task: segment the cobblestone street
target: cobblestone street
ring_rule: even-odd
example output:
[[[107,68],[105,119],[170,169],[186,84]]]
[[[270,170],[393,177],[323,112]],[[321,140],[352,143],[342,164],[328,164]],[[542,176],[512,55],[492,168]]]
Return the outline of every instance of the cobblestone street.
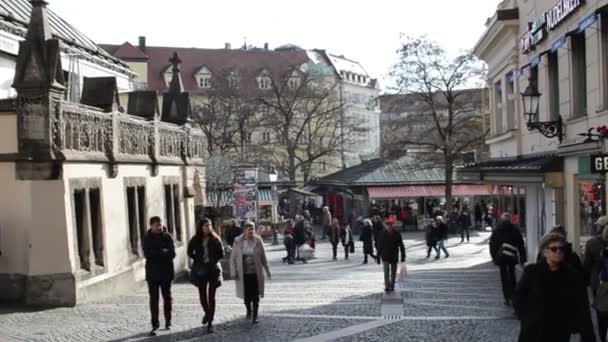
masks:
[[[267,283],[266,298],[262,299],[260,324],[254,326],[244,319],[244,305],[234,296],[234,282],[228,281],[218,290],[216,332],[207,336],[200,324],[202,313],[195,290],[190,284],[181,283],[174,285],[174,326],[171,331],[161,331],[158,337],[148,337],[149,321],[146,290],[142,288],[136,293],[74,307],[31,312],[15,310],[0,311],[0,339],[10,341],[271,341],[503,341],[515,341],[520,328],[510,309],[503,306],[501,297],[498,272],[489,262],[487,243],[488,233],[475,234],[470,244],[459,244],[460,238],[452,237],[447,244],[451,254],[447,259],[426,259],[426,247],[420,233],[409,233],[404,235],[408,256],[409,277],[392,295],[384,295],[381,267],[372,263],[362,266],[361,247],[358,242],[356,253],[346,262],[341,253],[337,262],[331,261],[329,243],[318,243],[317,258],[307,264],[283,265],[280,260],[284,253],[283,248],[267,246],[267,251],[271,260],[272,280]]]

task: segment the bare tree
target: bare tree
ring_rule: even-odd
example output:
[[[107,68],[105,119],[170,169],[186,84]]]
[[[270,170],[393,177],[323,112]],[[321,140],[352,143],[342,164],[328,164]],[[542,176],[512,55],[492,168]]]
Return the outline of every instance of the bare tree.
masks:
[[[233,163],[228,159],[221,156],[212,156],[207,160],[206,173],[206,190],[208,194],[214,194],[208,197],[211,203],[207,203],[207,207],[213,208],[216,218],[215,226],[219,228],[222,227],[224,216],[225,199],[228,199],[230,204],[232,201],[232,197],[234,186],[234,172]]]
[[[265,155],[271,158],[270,163],[283,174],[287,175],[292,184],[297,181],[297,170],[301,168],[305,182],[313,175],[313,166],[321,160],[331,160],[335,162],[340,159],[340,154],[344,145],[355,135],[351,134],[356,126],[355,119],[343,115],[344,104],[339,95],[339,84],[334,74],[328,74],[319,69],[308,70],[304,73],[295,68],[280,79],[272,79],[271,94],[261,98],[261,102],[269,109],[264,121],[264,126],[272,132],[276,138],[276,143],[271,146],[265,146]]]
[[[393,128],[397,133],[392,136],[391,141],[384,143],[389,151],[413,149],[436,153],[418,153],[417,156],[425,156],[422,165],[442,166],[445,170],[445,196],[448,213],[452,210],[452,189],[455,166],[461,161],[462,153],[477,148],[483,144],[488,131],[482,128],[482,105],[484,92],[478,89],[472,90],[464,89],[481,80],[483,69],[471,52],[462,53],[452,58],[440,46],[424,37],[406,37],[398,51],[398,61],[391,70],[391,74],[395,79],[400,93],[404,93],[414,105],[412,110],[404,119],[399,127]]]

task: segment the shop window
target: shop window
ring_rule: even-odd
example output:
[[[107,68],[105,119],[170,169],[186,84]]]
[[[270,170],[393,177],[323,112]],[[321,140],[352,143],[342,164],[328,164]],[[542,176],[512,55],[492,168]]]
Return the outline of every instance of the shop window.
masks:
[[[178,184],[173,183],[171,184],[165,184],[164,186],[165,208],[166,222],[165,222],[167,231],[174,236],[177,241],[182,241],[181,220],[180,200]]]
[[[549,109],[549,120],[556,120],[559,116],[560,97],[559,94],[559,78],[558,55],[558,51],[548,53],[547,64],[548,75]]]
[[[571,42],[572,64],[572,84],[573,106],[573,118],[577,118],[585,116],[587,112],[587,78],[586,55],[585,31],[571,35]]]
[[[605,215],[606,196],[606,192],[604,188],[604,182],[600,179],[595,180],[579,180],[578,185],[579,215],[579,226],[581,239],[581,243],[585,241],[590,237],[599,233],[599,232],[594,224],[600,216]]]

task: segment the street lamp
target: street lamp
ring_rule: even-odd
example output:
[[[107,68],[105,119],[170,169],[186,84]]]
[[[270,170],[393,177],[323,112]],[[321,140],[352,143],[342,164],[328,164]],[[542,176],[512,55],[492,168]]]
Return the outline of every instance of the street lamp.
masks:
[[[273,238],[272,245],[279,245],[278,238],[278,232],[276,226],[278,220],[277,216],[277,210],[276,206],[277,206],[275,198],[276,196],[276,183],[278,179],[278,175],[274,168],[268,175],[270,181],[272,184],[271,190],[272,194],[272,199],[271,214],[273,234]]]
[[[538,118],[540,102],[540,98],[542,95],[537,88],[534,80],[531,77],[527,86],[523,93],[521,93],[523,104],[523,114],[527,123],[527,128],[529,131],[538,130],[544,137],[551,138],[557,137],[561,143],[563,139],[563,128],[561,115],[557,120],[544,122],[536,121]]]

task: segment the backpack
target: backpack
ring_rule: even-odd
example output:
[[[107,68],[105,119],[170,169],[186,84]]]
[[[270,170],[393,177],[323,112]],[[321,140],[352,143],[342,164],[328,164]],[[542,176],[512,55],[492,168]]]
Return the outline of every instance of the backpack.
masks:
[[[598,274],[598,287],[594,299],[593,303],[593,307],[600,312],[604,313],[608,312],[608,252],[607,247],[604,243],[604,247],[601,252],[599,261],[600,263],[600,271]]]
[[[517,264],[519,261],[519,252],[518,248],[512,245],[507,243],[503,243],[498,251],[499,261],[502,264]]]

